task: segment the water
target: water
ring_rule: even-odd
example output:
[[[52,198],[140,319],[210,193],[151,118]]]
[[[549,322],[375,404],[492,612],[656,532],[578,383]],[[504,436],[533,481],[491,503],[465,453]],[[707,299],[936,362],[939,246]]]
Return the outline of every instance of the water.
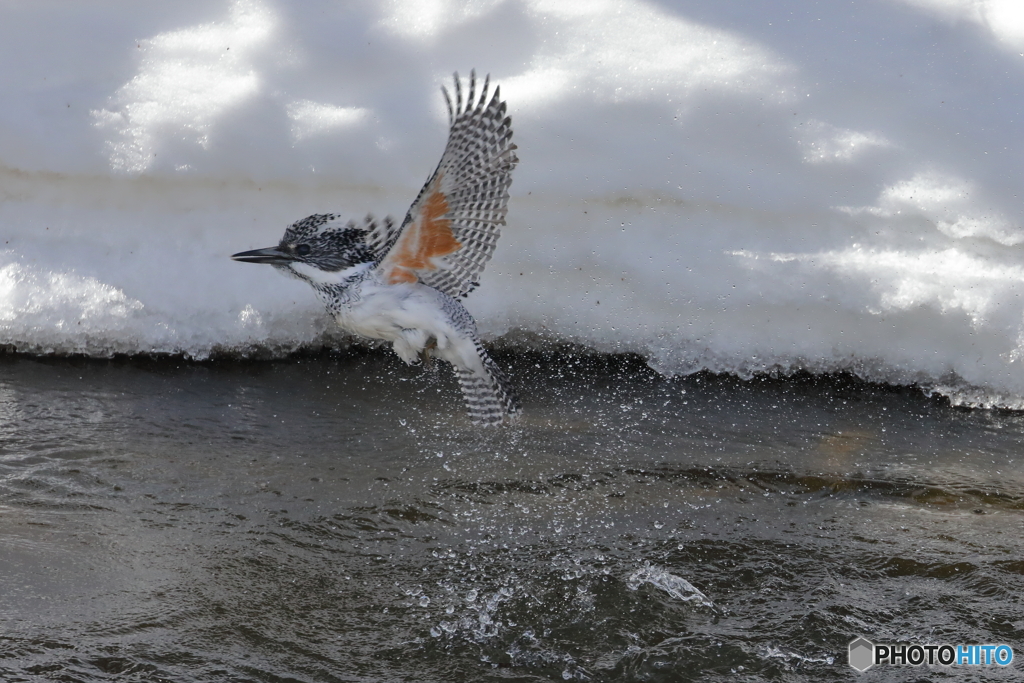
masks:
[[[1024,418],[1020,413],[963,409],[915,390],[866,384],[844,375],[745,380],[703,373],[674,381],[652,373],[639,358],[537,353],[504,357],[524,395],[525,417],[514,429],[479,430],[464,418],[452,377],[409,370],[389,356],[356,350],[269,362],[0,358],[0,679],[7,681],[507,681],[854,680],[845,647],[858,634],[879,641],[1019,644],[1022,640],[1024,465],[1019,454]],[[873,680],[945,679],[965,672],[876,667]],[[1016,680],[1016,665],[975,673],[986,680]]]

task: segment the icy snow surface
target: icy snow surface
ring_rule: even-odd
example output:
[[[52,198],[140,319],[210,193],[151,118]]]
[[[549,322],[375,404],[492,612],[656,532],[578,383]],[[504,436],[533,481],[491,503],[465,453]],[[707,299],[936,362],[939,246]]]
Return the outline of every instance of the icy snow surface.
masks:
[[[71,3],[39,0],[0,7],[0,326],[0,345],[37,353],[175,352],[201,358],[219,349],[281,353],[302,345],[340,342],[309,288],[263,267],[231,262],[230,253],[275,244],[288,223],[317,211],[401,216],[440,156],[447,132],[440,88],[454,71],[490,73],[509,102],[521,163],[514,176],[508,226],[480,287],[467,302],[486,336],[578,342],[600,351],[639,351],[661,373],[849,370],[875,380],[919,383],[970,405],[1024,406],[1024,172],[1024,6],[1017,0],[878,0],[853,3],[553,0],[221,1]]]

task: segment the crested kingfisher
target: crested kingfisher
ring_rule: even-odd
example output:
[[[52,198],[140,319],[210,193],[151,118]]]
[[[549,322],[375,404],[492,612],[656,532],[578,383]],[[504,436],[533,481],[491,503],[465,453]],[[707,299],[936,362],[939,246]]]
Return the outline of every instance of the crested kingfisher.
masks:
[[[512,171],[518,161],[512,139],[511,121],[496,86],[490,96],[488,76],[477,99],[475,73],[471,73],[466,99],[456,73],[454,106],[446,88],[441,87],[449,113],[449,139],[439,162],[398,227],[390,217],[378,221],[369,216],[361,222],[345,221],[335,214],[314,214],[290,225],[277,246],[234,254],[231,258],[241,262],[270,264],[278,270],[309,283],[342,329],[354,335],[391,342],[397,355],[408,364],[428,363],[433,355],[450,363],[457,375],[472,422],[496,426],[519,415],[520,403],[507,377],[482,346],[473,318],[460,301],[477,286],[479,276],[492,254],[505,221]]]

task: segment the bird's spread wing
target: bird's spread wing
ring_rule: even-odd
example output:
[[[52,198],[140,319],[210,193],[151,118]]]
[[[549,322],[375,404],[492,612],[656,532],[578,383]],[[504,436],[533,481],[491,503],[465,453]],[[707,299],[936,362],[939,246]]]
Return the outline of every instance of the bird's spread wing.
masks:
[[[475,74],[471,73],[468,93],[464,104],[459,77],[455,75],[455,109],[447,92],[443,89],[449,112],[450,130],[448,142],[439,164],[410,208],[399,230],[389,228],[377,230],[381,259],[378,267],[385,282],[393,284],[418,281],[456,297],[466,296],[476,285],[479,275],[492,254],[506,216],[512,170],[518,161],[512,141],[511,119],[505,116],[506,108],[496,87],[488,101],[489,78],[485,80],[480,97],[476,99]]]

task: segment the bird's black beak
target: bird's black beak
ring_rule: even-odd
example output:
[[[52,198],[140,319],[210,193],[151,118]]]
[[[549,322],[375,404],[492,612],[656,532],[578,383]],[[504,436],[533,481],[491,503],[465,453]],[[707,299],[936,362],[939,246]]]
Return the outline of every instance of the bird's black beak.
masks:
[[[237,253],[230,256],[234,260],[244,262],[261,264],[282,264],[291,262],[296,260],[294,256],[276,247],[259,249]]]

